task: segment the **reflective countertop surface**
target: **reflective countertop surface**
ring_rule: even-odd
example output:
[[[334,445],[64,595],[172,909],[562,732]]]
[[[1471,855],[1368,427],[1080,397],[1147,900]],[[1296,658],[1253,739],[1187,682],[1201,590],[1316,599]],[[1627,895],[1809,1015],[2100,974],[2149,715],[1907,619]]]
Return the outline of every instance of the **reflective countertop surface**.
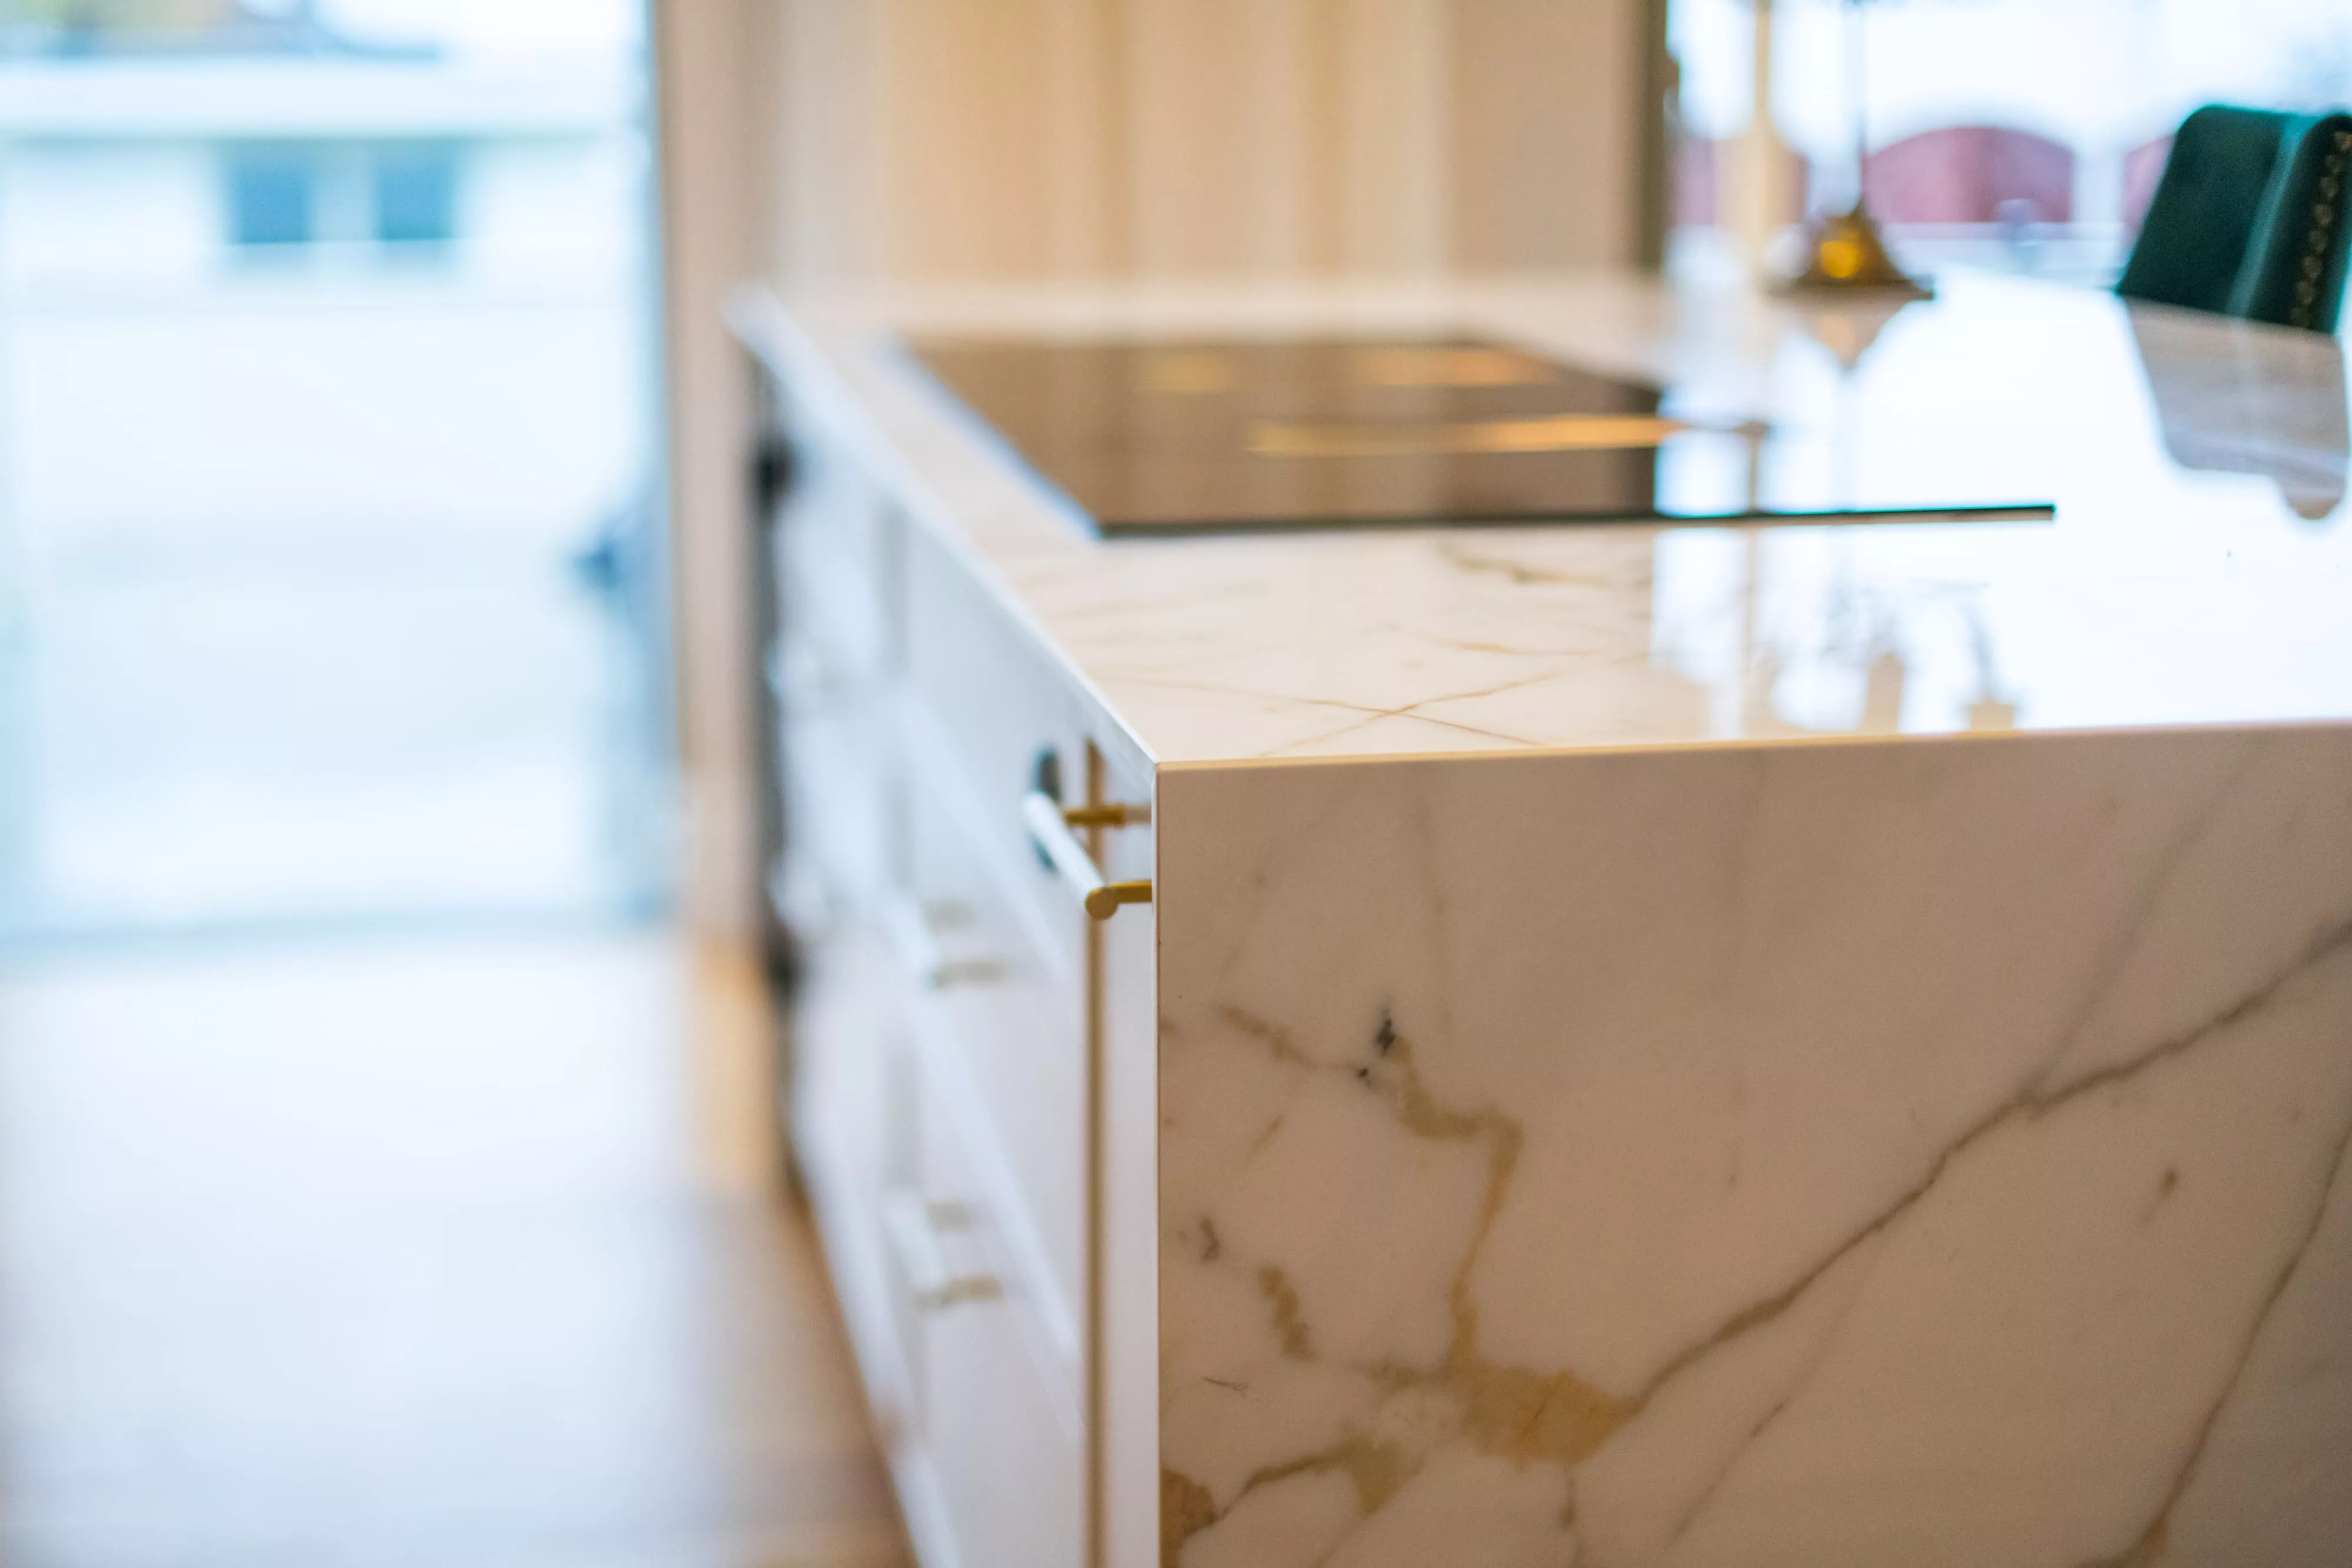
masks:
[[[2352,507],[2346,506],[2346,367],[2338,340],[2122,303],[2107,296],[1997,277],[1948,277],[1938,298],[1899,311],[1801,308],[1788,301],[1600,275],[1400,287],[998,291],[744,299],[737,325],[787,381],[804,413],[841,435],[1035,624],[1147,750],[1164,763],[1510,749],[1722,744],[1979,732],[2345,720],[2352,716]],[[1670,390],[1664,411],[1711,426],[1768,425],[1780,434],[1759,465],[1729,440],[1659,468],[1660,497],[1839,491],[1862,508],[1937,487],[2049,497],[2049,518],[1703,526],[1644,523],[1098,541],[1066,502],[912,360],[905,340],[928,335],[1276,338],[1332,334],[1471,335]]]

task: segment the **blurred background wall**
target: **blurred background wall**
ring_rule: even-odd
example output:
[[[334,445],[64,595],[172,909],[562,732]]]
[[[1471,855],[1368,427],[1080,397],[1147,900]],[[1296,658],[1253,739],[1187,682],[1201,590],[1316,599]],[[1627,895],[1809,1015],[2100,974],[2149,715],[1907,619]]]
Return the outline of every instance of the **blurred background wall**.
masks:
[[[1641,252],[1643,124],[1656,101],[1664,0],[770,0],[759,6],[764,75],[782,105],[769,250],[781,277],[854,273],[904,278],[1264,276],[1552,266],[1632,260]]]

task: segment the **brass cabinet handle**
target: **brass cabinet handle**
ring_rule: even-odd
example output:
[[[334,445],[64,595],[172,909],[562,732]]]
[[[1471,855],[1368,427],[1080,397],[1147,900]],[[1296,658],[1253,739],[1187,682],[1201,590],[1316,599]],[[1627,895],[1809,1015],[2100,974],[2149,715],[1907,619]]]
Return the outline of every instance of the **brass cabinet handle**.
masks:
[[[1003,1293],[1001,1282],[984,1271],[968,1270],[961,1272],[950,1262],[941,1232],[973,1228],[972,1218],[964,1206],[928,1201],[918,1193],[899,1192],[883,1199],[883,1228],[891,1260],[906,1285],[910,1302],[919,1310],[936,1312],[963,1304],[998,1300]]]
[[[1024,798],[1023,814],[1031,840],[1058,875],[1078,895],[1087,915],[1097,921],[1109,919],[1122,906],[1152,903],[1154,888],[1150,881],[1110,882],[1073,832],[1074,826],[1095,827],[1124,826],[1150,821],[1149,809],[1116,806],[1066,809],[1042,791],[1033,791]]]
[[[1070,829],[1115,828],[1150,825],[1152,818],[1150,806],[1108,803],[1092,806],[1058,808],[1063,821]]]

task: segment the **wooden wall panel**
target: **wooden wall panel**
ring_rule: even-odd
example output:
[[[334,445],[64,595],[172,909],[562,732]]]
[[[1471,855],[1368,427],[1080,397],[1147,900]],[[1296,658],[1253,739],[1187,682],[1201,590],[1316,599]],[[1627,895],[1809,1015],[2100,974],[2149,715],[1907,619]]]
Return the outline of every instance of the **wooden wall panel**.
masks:
[[[1049,195],[1049,270],[1057,277],[1101,277],[1126,267],[1131,249],[1131,209],[1125,175],[1129,139],[1117,111],[1125,96],[1121,81],[1126,34],[1124,19],[1109,0],[1046,0],[1051,14],[1044,45],[1046,55],[1044,159]]]
[[[1638,246],[1643,5],[1633,3],[1570,3],[1567,0],[1456,0],[1454,6],[1454,259],[1473,269],[1631,262]]]
[[[885,114],[879,126],[885,220],[883,256],[889,270],[909,276],[1024,277],[1046,272],[1053,253],[1054,165],[1046,154],[1055,124],[1050,109],[1052,0],[892,0],[878,7]]]
[[[1659,0],[768,0],[786,15],[775,77],[785,217],[780,251],[786,274],[850,271],[908,278],[1288,276],[1569,265],[1635,259],[1642,206],[1643,20]]]
[[[771,199],[782,211],[769,230],[769,268],[780,280],[877,273],[882,269],[883,185],[877,157],[882,100],[878,51],[880,6],[837,0],[772,0],[776,53],[764,62],[778,103],[767,118],[782,143],[770,153],[775,174]]]
[[[1342,59],[1335,128],[1336,152],[1332,185],[1340,194],[1336,262],[1345,271],[1375,273],[1426,273],[1444,269],[1452,259],[1452,182],[1454,141],[1453,32],[1449,0],[1344,0],[1338,47]]]
[[[1309,32],[1317,8],[1306,0],[1127,0],[1124,74],[1133,268],[1146,275],[1304,271],[1309,260],[1307,193],[1313,177],[1307,82],[1316,54]]]

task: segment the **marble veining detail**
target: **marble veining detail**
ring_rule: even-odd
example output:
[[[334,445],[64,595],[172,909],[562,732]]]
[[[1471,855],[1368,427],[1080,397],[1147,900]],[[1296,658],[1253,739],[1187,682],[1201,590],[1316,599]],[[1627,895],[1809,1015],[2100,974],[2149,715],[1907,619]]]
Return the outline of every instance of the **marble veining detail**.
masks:
[[[1843,748],[1755,757],[1438,762],[1369,779],[1326,768],[1173,774],[1162,789],[1163,1542],[1169,1564],[1702,1564],[2048,1563],[2053,1568],[2224,1563],[2333,1563],[2352,1520],[2338,1478],[2352,1459],[2352,1237],[2343,1189],[2352,1132],[2352,737],[2310,732],[1950,746],[1924,759]],[[1214,810],[1231,862],[1172,863],[1187,810]],[[1646,840],[1634,801],[1688,813],[1681,841]]]
[[[740,321],[814,421],[842,438],[897,508],[950,541],[1088,685],[1153,758],[1169,763],[1769,741],[1830,734],[1878,736],[2345,718],[2352,706],[2352,624],[2338,612],[2352,578],[2352,508],[2305,518],[2259,475],[2183,468],[2173,416],[2147,424],[2150,331],[2188,382],[2261,391],[2207,434],[2235,453],[2273,423],[2297,441],[2342,408],[2310,372],[2309,337],[2180,313],[2155,320],[2099,295],[2005,279],[1961,279],[1879,341],[1850,383],[1786,302],[1669,290],[1621,277],[1413,287],[843,294],[746,306]],[[1868,470],[2002,470],[2021,492],[2057,497],[2056,521],[1723,528],[1593,526],[1097,542],[1059,500],[909,362],[898,333],[1148,335],[1465,330],[1526,343],[1604,371],[1675,382],[1724,419],[1809,429],[1850,405],[1868,410]],[[1993,400],[1979,375],[1949,373],[1957,363],[2004,377]]]

